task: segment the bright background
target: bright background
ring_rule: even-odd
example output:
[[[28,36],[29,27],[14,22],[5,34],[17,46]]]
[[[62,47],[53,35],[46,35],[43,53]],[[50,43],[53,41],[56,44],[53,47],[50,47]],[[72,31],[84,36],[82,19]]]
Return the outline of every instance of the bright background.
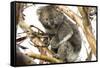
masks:
[[[14,68],[10,66],[10,2],[14,0],[1,0],[0,5],[0,32],[1,30],[0,35],[0,68]],[[82,63],[68,64],[53,65],[38,66],[28,66],[25,68],[34,68],[32,67],[41,68],[55,68],[53,67],[62,68],[60,67],[67,68],[99,68],[100,62],[93,62],[91,63]],[[55,3],[59,3],[72,4],[76,4],[80,5],[78,4],[83,5],[94,5],[99,6],[98,9],[98,11],[99,12],[100,6],[98,5],[100,5],[100,1],[98,0],[20,0],[23,1],[27,1],[42,2]],[[98,26],[99,26],[100,26],[99,24],[99,20],[100,18],[98,17]],[[98,44],[98,51],[99,53],[99,49],[100,47],[98,42]],[[100,53],[98,56],[98,60],[100,59],[100,57],[99,59]],[[98,34],[99,36],[99,32],[98,30]],[[99,16],[100,16],[100,15],[100,14],[98,13],[99,14],[98,16]],[[100,27],[97,28],[99,29]],[[98,40],[99,42],[99,37]],[[22,68],[24,67],[19,67]]]

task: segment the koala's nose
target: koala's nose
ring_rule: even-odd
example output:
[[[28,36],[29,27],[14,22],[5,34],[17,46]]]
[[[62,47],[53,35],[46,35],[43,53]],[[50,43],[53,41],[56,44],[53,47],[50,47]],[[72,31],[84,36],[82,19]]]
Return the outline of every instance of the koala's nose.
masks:
[[[54,21],[52,20],[50,21],[51,25],[54,25]]]
[[[54,25],[52,20],[51,25]]]

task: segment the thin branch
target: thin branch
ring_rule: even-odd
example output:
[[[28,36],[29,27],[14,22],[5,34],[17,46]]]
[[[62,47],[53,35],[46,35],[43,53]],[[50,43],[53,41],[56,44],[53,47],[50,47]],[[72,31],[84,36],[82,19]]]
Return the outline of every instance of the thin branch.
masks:
[[[30,27],[33,27],[37,29],[41,32],[44,33],[42,30],[33,25],[30,25]]]
[[[91,61],[92,57],[92,52],[91,50],[86,59],[86,61]]]
[[[58,5],[58,10],[64,13],[68,16],[74,21],[81,27],[83,28],[82,21],[81,17],[75,13],[66,6],[61,6],[63,5],[59,6]]]
[[[17,37],[16,42],[24,41],[22,40],[24,40],[28,37],[26,36],[18,38]]]
[[[62,61],[55,58],[43,55],[41,55],[33,53],[27,53],[26,55],[30,56],[30,57],[43,60],[48,61],[52,63],[62,63]]]

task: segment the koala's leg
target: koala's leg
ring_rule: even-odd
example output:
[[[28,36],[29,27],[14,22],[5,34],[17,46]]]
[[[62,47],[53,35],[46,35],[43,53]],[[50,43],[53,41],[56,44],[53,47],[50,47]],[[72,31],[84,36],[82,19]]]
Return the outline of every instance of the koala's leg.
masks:
[[[69,41],[66,41],[68,42],[64,42],[61,46],[59,46],[57,54],[57,58],[58,57],[64,61],[65,62],[73,62],[77,59],[78,55],[79,54],[74,52],[74,48],[73,47]]]
[[[57,35],[53,37],[52,38],[50,42],[51,48],[54,48],[55,49],[59,47],[57,44],[59,43],[59,39]]]
[[[63,60],[64,62],[66,60],[66,56],[67,52],[66,50],[69,50],[67,48],[67,44],[69,43],[65,42],[63,43],[59,46],[59,47],[57,51],[56,57]]]

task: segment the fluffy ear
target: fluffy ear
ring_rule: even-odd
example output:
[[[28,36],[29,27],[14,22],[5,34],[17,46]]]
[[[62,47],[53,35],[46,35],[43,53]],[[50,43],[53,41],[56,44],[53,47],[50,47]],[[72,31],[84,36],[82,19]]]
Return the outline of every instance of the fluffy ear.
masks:
[[[37,9],[37,13],[36,11],[37,15],[40,15],[41,11],[41,9]]]
[[[40,15],[42,12],[43,10],[45,13],[45,9],[46,11],[50,11],[51,8],[54,8],[54,5],[49,5],[45,6],[39,7],[39,9],[37,9],[37,15]]]
[[[37,13],[38,17],[40,17],[41,11],[41,9],[37,9],[36,15]]]
[[[36,14],[40,16],[41,12],[46,9],[44,8],[47,6],[43,6],[38,8],[36,13],[38,13]]]

